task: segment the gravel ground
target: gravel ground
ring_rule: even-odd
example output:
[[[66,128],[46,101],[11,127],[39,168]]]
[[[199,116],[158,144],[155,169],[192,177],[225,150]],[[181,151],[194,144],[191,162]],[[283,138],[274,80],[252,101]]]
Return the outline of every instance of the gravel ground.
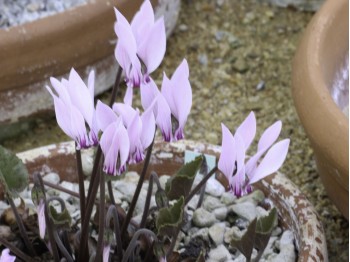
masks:
[[[73,7],[84,4],[88,1],[86,0],[14,0],[0,0],[0,28],[6,28],[22,24],[29,22],[64,11]]]
[[[286,175],[300,187],[317,209],[325,229],[330,261],[349,261],[348,222],[330,201],[318,176],[311,148],[295,111],[291,95],[291,62],[300,36],[313,14],[289,9],[283,9],[249,0],[193,0],[184,1],[177,26],[168,43],[166,56],[161,68],[153,78],[159,79],[163,70],[170,76],[183,57],[187,57],[190,67],[190,78],[193,90],[193,105],[186,129],[186,138],[205,141],[215,144],[221,144],[221,130],[220,123],[224,122],[232,131],[246,117],[251,110],[255,111],[260,132],[279,118],[283,121],[282,137],[291,137],[290,152],[282,170]],[[66,136],[58,129],[54,119],[36,120],[31,131],[11,140],[6,141],[4,145],[15,151],[20,151],[49,143],[67,140]],[[107,94],[100,98],[105,99]]]

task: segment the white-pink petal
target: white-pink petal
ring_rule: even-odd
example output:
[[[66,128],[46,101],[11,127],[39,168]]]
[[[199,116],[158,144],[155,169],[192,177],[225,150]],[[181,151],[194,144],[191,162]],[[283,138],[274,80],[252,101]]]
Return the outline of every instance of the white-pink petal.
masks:
[[[251,179],[249,183],[252,184],[277,171],[282,165],[287,155],[290,141],[289,139],[285,139],[283,140],[278,142],[271,147],[261,162],[255,170],[251,177]]]
[[[247,118],[243,121],[239,127],[237,128],[236,133],[239,133],[243,140],[245,145],[245,149],[247,150],[252,142],[255,136],[256,132],[256,119],[254,113],[255,112],[250,112],[250,113]]]
[[[105,131],[105,130],[112,122],[116,122],[118,118],[118,117],[115,113],[110,107],[99,100],[98,101],[96,107],[96,112],[97,124],[100,130]]]
[[[259,141],[258,146],[258,151],[268,148],[276,141],[281,131],[282,126],[282,122],[280,121],[276,121],[276,122],[266,129],[262,135]]]
[[[145,38],[140,44],[137,49],[137,53],[146,66],[146,75],[151,73],[158,68],[164,57],[166,48],[166,34],[164,22],[164,18],[162,17],[157,20],[151,30]]]
[[[221,172],[225,175],[229,182],[232,178],[232,176],[235,169],[236,154],[237,154],[236,148],[236,143],[234,138],[232,134],[228,128],[222,123],[221,122],[222,132],[222,147],[220,157],[218,163],[218,167]]]

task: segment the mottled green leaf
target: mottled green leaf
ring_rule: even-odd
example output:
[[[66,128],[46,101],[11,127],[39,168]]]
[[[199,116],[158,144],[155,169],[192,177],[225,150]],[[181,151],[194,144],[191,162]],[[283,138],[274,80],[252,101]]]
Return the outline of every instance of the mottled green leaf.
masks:
[[[203,157],[202,155],[197,157],[192,161],[182,166],[177,172],[177,173],[170,178],[168,180],[165,187],[165,190],[169,199],[171,200],[178,199],[182,196],[185,198],[189,193],[193,183],[195,177],[203,161]]]
[[[168,207],[169,205],[169,201],[167,196],[164,190],[162,189],[158,189],[155,194],[155,198],[156,204],[158,208]]]
[[[6,192],[11,197],[17,197],[19,192],[23,191],[28,184],[28,176],[29,178],[28,172],[25,166],[21,160],[15,154],[1,146],[0,147],[0,182],[3,186]]]
[[[254,245],[255,236],[256,224],[257,220],[256,218],[248,225],[247,229],[243,235],[241,237],[235,236],[231,239],[231,246],[235,247],[236,248],[246,257],[247,261],[250,261]]]
[[[53,222],[56,226],[69,226],[71,222],[71,218],[69,213],[67,209],[66,208],[61,212],[57,212],[57,210],[52,206],[50,206],[49,209],[50,216]]]
[[[270,238],[272,231],[277,221],[278,216],[276,208],[272,208],[267,216],[261,217],[257,220],[256,229],[255,243],[255,247],[260,251],[258,252],[262,254],[262,253],[266,247]]]
[[[160,235],[172,235],[175,229],[179,227],[181,224],[183,220],[184,204],[184,198],[182,195],[179,200],[175,202],[172,206],[168,207],[160,208],[158,216],[156,222],[156,227]]]

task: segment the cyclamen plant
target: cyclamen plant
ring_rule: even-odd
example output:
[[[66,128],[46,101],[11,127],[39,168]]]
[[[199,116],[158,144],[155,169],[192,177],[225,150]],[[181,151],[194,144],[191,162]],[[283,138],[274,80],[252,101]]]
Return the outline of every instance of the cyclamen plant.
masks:
[[[78,176],[81,219],[79,228],[74,238],[74,245],[68,241],[67,234],[70,229],[70,217],[63,200],[57,197],[46,197],[44,185],[53,187],[50,183],[43,181],[39,174],[34,174],[33,201],[37,206],[39,233],[55,261],[128,261],[141,259],[147,261],[165,261],[171,257],[183,220],[183,215],[186,205],[214,173],[220,170],[227,179],[230,191],[238,197],[251,193],[254,183],[275,172],[280,168],[286,157],[289,145],[289,138],[275,143],[281,131],[282,123],[278,121],[265,130],[258,143],[256,154],[247,159],[246,153],[256,134],[256,121],[254,113],[250,113],[233,135],[226,126],[222,123],[222,151],[217,166],[208,172],[197,186],[191,189],[195,175],[205,161],[203,156],[198,157],[193,161],[183,166],[168,182],[165,189],[161,188],[156,172],[152,172],[144,212],[140,224],[135,224],[131,219],[147,170],[157,129],[159,129],[165,142],[175,141],[185,138],[184,129],[192,104],[192,92],[189,80],[189,67],[185,58],[169,79],[164,72],[160,91],[151,75],[161,63],[166,49],[166,35],[163,17],[155,20],[153,9],[150,2],[146,0],[134,17],[130,24],[116,8],[116,22],[114,28],[118,41],[115,50],[115,56],[119,66],[109,105],[100,101],[94,102],[94,87],[95,73],[90,71],[87,86],[75,70],[71,70],[68,79],[50,78],[51,86],[46,87],[53,98],[57,122],[63,131],[75,141]],[[117,205],[113,195],[111,180],[119,177],[127,170],[128,166],[143,161],[144,165],[131,203],[127,213]],[[85,195],[84,176],[82,169],[81,150],[92,147],[97,148],[87,195]],[[99,188],[100,193],[98,204],[99,227],[96,248],[89,254],[90,222]],[[150,213],[150,192],[152,192],[153,181],[157,183],[156,200],[157,206],[156,231],[146,228],[145,222]],[[265,239],[269,232],[257,227],[264,221],[255,221],[251,230],[256,238]],[[116,101],[116,95],[120,85],[123,71],[125,76],[126,90],[123,103]],[[139,88],[143,110],[131,106],[135,88]],[[28,239],[25,230],[20,231],[31,257],[38,255]],[[9,254],[9,249],[5,249],[2,253],[0,261],[13,261],[14,256]],[[25,260],[30,258],[15,247],[9,246],[12,252]],[[232,244],[238,247],[250,260],[251,250],[241,249],[234,239]],[[61,207],[59,212],[51,206],[53,201],[58,201]],[[2,181],[9,188],[9,178],[0,173]],[[6,197],[11,201],[13,196],[9,192]],[[106,200],[106,185],[109,198]],[[16,219],[20,227],[20,216]],[[177,189],[178,185],[183,186],[182,190]],[[11,205],[17,214],[16,207]]]

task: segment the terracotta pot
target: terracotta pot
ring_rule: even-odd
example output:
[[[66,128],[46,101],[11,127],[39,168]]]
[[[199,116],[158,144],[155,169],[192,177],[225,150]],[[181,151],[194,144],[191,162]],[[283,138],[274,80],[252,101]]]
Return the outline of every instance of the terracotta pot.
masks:
[[[331,86],[336,74],[348,55],[349,37],[349,0],[328,0],[313,18],[304,33],[293,61],[292,89],[294,102],[301,122],[311,143],[315,155],[318,172],[329,196],[344,216],[348,219],[349,205],[349,129],[349,120],[335,103],[331,96]]]
[[[271,200],[278,210],[279,216],[279,222],[282,227],[290,229],[294,234],[298,251],[298,261],[328,261],[326,242],[322,226],[314,209],[310,203],[294,184],[282,174],[275,174],[256,184],[255,187],[261,189]],[[73,181],[77,180],[74,153],[74,144],[70,142],[30,150],[30,151],[17,154],[24,162],[31,173],[45,169],[49,169],[59,174],[64,180]],[[181,141],[176,143],[172,143],[156,142],[148,171],[154,170],[159,174],[165,174],[172,175],[183,163],[185,150],[189,150],[214,155],[218,158],[221,148],[213,145],[198,143],[191,141]],[[140,172],[142,165],[130,166],[129,169]],[[92,155],[92,151],[83,151],[84,154]],[[223,176],[218,173],[217,178],[222,181]]]
[[[116,38],[113,28],[115,17],[113,6],[117,7],[130,21],[141,4],[143,0],[115,0],[111,1],[103,0],[95,0],[60,13],[18,26],[14,26],[7,29],[0,29],[0,126],[5,126],[27,117],[40,114],[44,114],[52,108],[52,100],[44,87],[48,82],[50,76],[61,77],[68,73],[71,67],[76,68],[84,79],[91,69],[95,69],[96,73],[95,93],[98,94],[112,86],[115,80],[116,64],[114,53]],[[164,15],[167,32],[168,36],[176,24],[181,1],[159,0],[151,0],[157,16]]]

